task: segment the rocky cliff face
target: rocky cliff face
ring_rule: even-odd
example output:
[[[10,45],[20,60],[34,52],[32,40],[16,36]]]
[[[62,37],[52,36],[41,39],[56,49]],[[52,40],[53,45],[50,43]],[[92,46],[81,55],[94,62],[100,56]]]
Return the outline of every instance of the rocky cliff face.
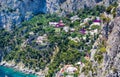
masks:
[[[105,26],[107,25],[108,27],[108,31],[107,29],[108,34],[106,40],[103,39],[105,43],[106,51],[105,53],[99,54],[99,56],[103,56],[102,62],[99,63],[99,60],[95,60],[95,57],[92,63],[92,68],[90,69],[94,70],[96,69],[97,71],[92,72],[92,76],[90,73],[89,76],[94,77],[120,77],[120,24],[119,20],[120,22],[120,17],[116,17],[115,19],[108,24],[105,25]],[[101,40],[97,41],[98,44],[102,44],[103,46],[102,42],[99,41]],[[98,48],[98,52],[97,50],[95,53],[99,53],[100,52]],[[94,53],[92,49],[91,53]],[[93,55],[96,56],[96,55],[97,54]],[[104,30],[106,30],[105,28]],[[88,77],[87,75],[86,77]],[[103,36],[104,38],[104,35]]]
[[[68,12],[71,12],[76,11],[82,8],[89,7],[93,7],[98,4],[103,4],[105,6],[110,6],[108,5],[118,0],[46,0],[47,4],[47,11],[50,13],[56,12],[61,13],[64,15],[65,14]]]
[[[115,19],[108,24],[107,23],[108,29],[108,36],[106,41],[105,39],[106,43],[105,45],[106,47],[106,52],[100,55],[103,55],[103,59],[101,63],[98,63],[98,61],[94,62],[93,61],[93,65],[92,69],[96,63],[98,65],[94,68],[96,68],[98,72],[95,73],[97,74],[92,76],[99,77],[120,77],[120,24],[119,20],[120,22],[120,17],[116,17]],[[104,35],[103,36],[104,38]]]
[[[119,77],[120,75],[120,24],[119,20],[120,22],[120,17],[118,17],[113,20],[115,21],[111,21],[113,22],[108,26],[112,29],[112,31],[109,36],[107,42],[107,51],[109,58],[107,62],[108,62],[108,65],[105,66],[107,66],[106,70],[107,68],[109,71],[108,77],[114,77],[112,76],[117,77]]]
[[[9,28],[13,25],[19,25],[22,21],[30,19],[30,18],[36,14],[41,13],[45,13],[46,11],[46,1],[44,0],[3,0],[5,1],[1,0],[0,1],[0,26],[2,26],[6,28],[7,29],[11,29]]]
[[[116,0],[0,0],[0,26],[5,28],[9,30],[12,25],[21,25],[19,24],[25,20],[28,20],[33,16],[36,14],[43,13],[54,13],[54,12],[64,15],[69,12],[72,12],[77,10],[81,8],[88,7],[92,7],[96,5],[98,3],[102,1],[106,2],[105,3],[105,5],[110,5],[108,4],[112,2]]]
[[[47,2],[48,12],[52,13],[55,12],[59,12],[63,13],[76,11],[77,10],[81,8],[87,7],[91,7],[97,4],[95,3],[99,1],[95,0],[58,0],[50,1],[52,0],[47,0]],[[102,0],[98,0],[100,1]]]
[[[80,75],[80,77],[120,77],[120,6],[118,6],[117,11],[117,17],[114,18],[116,19],[113,19],[110,23],[104,24],[102,36],[100,34],[100,38],[97,40],[96,41],[96,46],[98,46],[98,47],[97,51],[96,49],[92,49],[91,52],[91,61],[88,61],[91,63],[91,67],[86,69],[87,70],[88,70],[90,71],[86,74],[88,75],[84,75],[84,73],[87,71],[85,71],[82,73],[84,76]],[[99,45],[103,45],[105,48],[105,52],[101,53],[99,52],[104,51],[99,48]],[[101,62],[98,61],[102,60],[101,61]],[[97,55],[97,60],[96,58]],[[94,44],[93,46],[95,46]],[[101,60],[100,58],[101,56]]]

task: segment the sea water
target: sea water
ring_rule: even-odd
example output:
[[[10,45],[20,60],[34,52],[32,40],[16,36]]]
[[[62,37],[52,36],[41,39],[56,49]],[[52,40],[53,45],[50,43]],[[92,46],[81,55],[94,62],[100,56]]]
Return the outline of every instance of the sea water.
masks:
[[[16,69],[6,67],[4,66],[0,66],[0,77],[38,77],[32,74],[26,74],[19,71],[14,70]]]

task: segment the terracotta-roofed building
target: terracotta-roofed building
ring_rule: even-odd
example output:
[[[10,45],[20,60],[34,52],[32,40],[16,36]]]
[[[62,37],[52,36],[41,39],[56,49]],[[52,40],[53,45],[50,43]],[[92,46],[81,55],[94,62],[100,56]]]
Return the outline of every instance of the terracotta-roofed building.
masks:
[[[63,77],[65,72],[66,73],[69,75],[74,74],[78,69],[72,65],[66,65],[62,68],[61,69],[57,74],[56,76],[59,77]]]

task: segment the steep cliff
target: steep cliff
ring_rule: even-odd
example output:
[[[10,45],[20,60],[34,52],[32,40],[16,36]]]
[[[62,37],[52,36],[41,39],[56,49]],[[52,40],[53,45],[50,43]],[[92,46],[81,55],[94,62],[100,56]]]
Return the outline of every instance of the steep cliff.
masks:
[[[109,36],[107,42],[107,51],[109,58],[107,62],[108,62],[108,66],[106,63],[106,67],[108,68],[105,68],[109,70],[109,72],[108,77],[114,77],[112,76],[117,77],[119,77],[120,75],[120,24],[119,20],[120,22],[120,17],[118,17],[113,20],[115,21],[111,21],[113,22],[109,25],[110,27],[111,29],[112,27],[112,31]]]
[[[119,23],[120,19],[120,6],[118,6],[117,9],[117,15],[114,20],[113,18],[110,22],[103,25],[103,29],[102,29],[100,37],[98,39],[93,46],[97,46],[99,48],[95,49],[97,48],[93,48],[91,51],[91,60],[86,63],[82,70],[83,71],[80,76],[81,77],[120,77],[120,21]]]
[[[120,21],[119,23],[120,19],[120,14],[119,16],[120,10],[119,11],[120,7],[120,6],[118,6],[117,11],[117,17],[109,23],[108,28],[108,35],[109,33],[108,39],[106,43],[106,48],[107,54],[103,60],[104,60],[104,62],[106,57],[107,59],[103,67],[104,68],[104,72],[106,72],[105,76],[108,77],[120,77]]]
[[[83,73],[82,71],[79,77],[120,77],[120,24],[119,20],[120,22],[120,17],[115,18],[113,21],[112,20],[109,24],[109,26],[107,23],[109,31],[108,32],[108,38],[104,39],[103,38],[96,40],[96,44],[98,47],[96,51],[96,49],[92,49],[91,52],[91,60],[87,62],[83,68],[82,69]]]
[[[9,30],[12,25],[19,25],[22,21],[30,19],[30,18],[36,14],[41,13],[45,13],[46,11],[46,1],[44,0],[3,0],[5,1],[1,0],[0,1],[0,26],[2,26],[7,29]]]
[[[0,1],[0,26],[6,28],[8,30],[10,30],[12,25],[20,25],[21,22],[25,20],[28,20],[36,14],[43,13],[54,13],[54,12],[58,13],[62,15],[64,15],[69,12],[74,12],[81,8],[88,7],[92,7],[96,5],[96,4],[101,2],[103,5],[103,3],[107,6],[111,3],[117,0],[3,0],[5,1],[1,0]]]
[[[60,13],[65,14],[68,12],[74,12],[82,8],[90,7],[94,7],[95,5],[102,4],[105,6],[110,6],[108,5],[118,0],[46,0],[47,4],[46,3],[47,7],[47,11],[50,13],[56,12]]]
[[[96,5],[96,1],[94,0],[58,0],[50,1],[52,0],[47,0],[48,13],[49,12],[51,13],[55,12],[59,12],[63,13],[76,11],[77,10],[81,8],[87,7],[91,7],[95,5]]]
[[[51,62],[53,62],[53,64],[51,63],[49,69],[50,67],[50,71],[47,72],[51,75],[55,72],[57,67],[55,66],[59,66],[60,62],[62,64],[63,61],[67,63],[73,63],[75,62],[83,56],[84,58],[85,54],[86,53],[84,53],[80,55],[78,50],[71,49],[69,51],[68,46],[72,48],[72,47],[76,49],[76,47],[79,47],[77,43],[73,43],[66,38],[73,35],[67,35],[66,33],[62,33],[62,35],[57,37],[55,36],[59,34],[50,26],[48,28],[48,23],[52,20],[56,21],[60,19],[65,19],[66,23],[70,23],[70,20],[60,17],[61,18],[53,16],[55,15],[45,14],[47,15],[40,15],[36,16],[28,22],[24,22],[24,26],[21,27],[9,32],[5,30],[0,30],[1,31],[0,35],[1,49],[0,48],[1,53],[0,58],[1,57],[5,54],[1,52],[6,50],[6,54],[7,53],[13,49],[13,52],[12,52],[7,55],[5,55],[5,60],[11,60],[15,59],[17,63],[17,61],[22,61],[24,62],[26,66],[31,67],[36,69],[40,68],[44,69]],[[82,8],[88,7],[92,7],[100,3],[104,4],[108,5],[115,1],[116,0],[103,0],[104,2],[102,3],[102,0],[51,0],[18,0],[3,0],[5,1],[0,0],[0,26],[2,26],[8,30],[14,25],[20,25],[22,21],[28,20],[34,16],[35,15],[41,13],[53,13],[55,12],[64,15],[67,13],[76,11]],[[81,77],[114,77],[112,76],[119,77],[120,75],[120,21],[120,17],[117,17],[114,19],[109,23],[105,22],[108,24],[103,24],[103,31],[105,38],[104,40],[102,34],[102,38],[94,39],[96,41],[93,46],[93,44],[91,44],[90,49],[93,48],[88,54],[87,53],[88,57],[90,52],[91,52],[91,60],[86,61],[83,61],[85,65],[85,68],[81,70],[84,76],[79,76]],[[39,44],[36,40],[38,39],[39,42],[39,37],[44,39],[44,37],[48,39],[46,42],[48,42],[48,43],[42,46],[43,45],[37,45]],[[58,45],[61,50],[55,54],[57,56],[54,58],[54,53],[51,53],[55,50],[54,45],[56,45],[56,42],[58,42]],[[80,47],[80,49],[84,49],[84,46],[87,48],[87,46],[82,43],[78,43],[83,47]],[[118,7],[117,10],[117,16],[120,16],[120,7]],[[69,59],[66,59],[70,56],[70,57],[73,57]],[[84,12],[80,15],[84,15],[85,13]],[[89,38],[89,39],[93,39],[93,38]],[[85,76],[85,74],[89,74],[87,75]],[[54,59],[51,58],[52,56]],[[37,65],[38,68],[36,68]],[[45,35],[47,34],[48,36]],[[54,36],[51,35],[56,35]],[[68,52],[71,51],[70,53]]]

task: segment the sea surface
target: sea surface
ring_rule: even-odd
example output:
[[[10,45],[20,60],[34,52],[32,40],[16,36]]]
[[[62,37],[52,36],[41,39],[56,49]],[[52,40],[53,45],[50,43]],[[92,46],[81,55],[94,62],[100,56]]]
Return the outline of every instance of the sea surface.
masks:
[[[32,74],[26,74],[19,71],[14,70],[16,69],[6,67],[4,66],[0,66],[0,77],[38,77]]]

